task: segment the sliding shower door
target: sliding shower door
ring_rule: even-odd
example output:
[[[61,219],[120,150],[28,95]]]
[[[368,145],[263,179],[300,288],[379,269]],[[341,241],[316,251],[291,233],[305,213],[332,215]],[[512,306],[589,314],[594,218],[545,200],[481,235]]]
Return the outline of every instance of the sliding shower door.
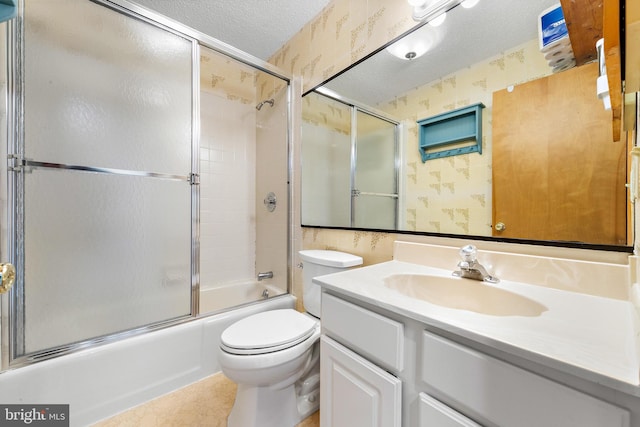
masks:
[[[368,229],[396,230],[398,213],[399,123],[372,112],[368,108],[349,104],[345,101],[312,91],[304,97],[302,116],[302,224],[306,226],[349,227]]]
[[[351,131],[352,127],[351,106],[312,91],[303,98],[302,125],[301,129],[302,139],[302,167],[301,216],[303,225],[335,227],[351,227],[351,196],[352,144]]]
[[[389,230],[395,230],[397,223],[398,188],[397,177],[397,124],[363,111],[357,111],[357,130],[355,134],[355,167],[353,171],[354,190],[352,192],[352,225],[357,228],[367,228]]]
[[[193,136],[193,64],[198,48],[193,41],[121,11],[85,0],[25,1],[23,40],[19,26],[16,32],[17,57],[23,52],[23,64],[18,63],[17,83],[15,144],[9,148],[12,161],[13,229],[13,248],[20,277],[11,299],[12,359],[56,351],[81,343],[190,316],[192,312],[192,227],[195,222],[196,193],[192,158]]]

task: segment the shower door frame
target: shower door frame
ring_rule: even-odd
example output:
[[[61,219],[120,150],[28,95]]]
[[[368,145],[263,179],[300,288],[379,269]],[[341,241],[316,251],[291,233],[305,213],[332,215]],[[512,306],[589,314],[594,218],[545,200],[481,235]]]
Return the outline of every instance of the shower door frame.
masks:
[[[16,266],[17,276],[16,284],[10,293],[0,297],[0,314],[2,318],[0,334],[0,373],[8,369],[17,368],[100,345],[195,320],[199,317],[200,266],[199,251],[200,233],[199,192],[200,135],[200,46],[208,48],[260,71],[283,80],[287,86],[287,122],[286,127],[288,194],[287,207],[287,293],[291,292],[292,263],[291,234],[291,202],[293,195],[293,187],[290,183],[293,175],[293,122],[292,118],[297,100],[301,98],[300,81],[294,82],[292,77],[273,65],[174,20],[125,0],[85,0],[116,11],[132,19],[137,19],[191,41],[192,45],[192,77],[191,172],[188,177],[178,176],[164,176],[171,179],[186,180],[191,184],[191,314],[121,332],[117,332],[50,349],[22,355],[18,355],[20,349],[24,347],[24,173],[10,173],[29,164],[24,158],[24,83],[24,0],[17,0],[18,16],[7,23],[6,73],[7,77],[7,153],[8,157],[7,184],[7,259]],[[82,171],[111,174],[119,171],[97,168],[83,168]],[[68,165],[58,165],[60,169],[75,169]],[[39,167],[34,161],[31,166]],[[300,96],[294,97],[294,92]]]
[[[386,197],[395,199],[394,225],[395,229],[399,229],[401,219],[400,216],[399,204],[401,195],[400,190],[401,185],[400,180],[400,173],[402,154],[400,148],[401,130],[402,124],[384,113],[340,95],[331,90],[327,90],[321,87],[314,91],[319,95],[335,101],[348,107],[350,116],[350,146],[349,153],[350,157],[349,186],[350,190],[349,219],[349,228],[360,229],[372,229],[365,227],[359,227],[355,226],[356,216],[356,200],[361,194],[376,197]],[[394,125],[394,151],[395,155],[394,164],[394,183],[395,193],[374,193],[357,190],[356,185],[358,128],[357,120],[358,112],[363,113],[376,118],[380,120]]]
[[[362,106],[355,103],[350,103],[351,111],[351,159],[350,182],[351,193],[350,206],[350,226],[354,228],[368,228],[356,226],[357,207],[356,205],[358,197],[363,196],[393,198],[395,201],[394,222],[392,230],[398,228],[399,224],[399,191],[400,153],[399,149],[400,125],[398,121],[391,119],[383,114],[375,111],[369,107]],[[359,190],[357,187],[358,130],[358,112],[371,116],[394,126],[394,185],[395,193],[374,193]]]

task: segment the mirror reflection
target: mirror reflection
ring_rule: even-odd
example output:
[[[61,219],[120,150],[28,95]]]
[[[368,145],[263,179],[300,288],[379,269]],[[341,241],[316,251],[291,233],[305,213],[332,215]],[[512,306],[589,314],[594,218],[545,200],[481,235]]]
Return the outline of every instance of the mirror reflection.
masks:
[[[540,14],[558,3],[547,0],[524,2],[482,0],[470,10],[459,6],[447,12],[447,19],[439,26],[425,25],[303,97],[302,225],[309,226],[346,227],[399,231],[624,246],[628,245],[626,209],[626,135],[614,141],[611,114],[596,96],[597,61],[584,61],[575,66],[573,61],[560,63],[541,51],[537,25]],[[421,122],[480,102],[483,106],[481,114],[481,152],[455,154],[460,142],[447,147],[453,154],[423,161],[419,151]],[[572,53],[567,42],[561,54]]]

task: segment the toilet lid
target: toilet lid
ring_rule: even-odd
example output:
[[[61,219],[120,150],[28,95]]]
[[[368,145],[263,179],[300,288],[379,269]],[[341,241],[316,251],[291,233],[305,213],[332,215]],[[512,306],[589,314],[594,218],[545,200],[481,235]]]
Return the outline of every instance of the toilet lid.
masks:
[[[226,329],[221,336],[221,344],[226,351],[237,354],[261,354],[281,350],[295,345],[311,336],[318,325],[317,321],[292,309],[281,309],[258,313],[247,317],[235,323]]]

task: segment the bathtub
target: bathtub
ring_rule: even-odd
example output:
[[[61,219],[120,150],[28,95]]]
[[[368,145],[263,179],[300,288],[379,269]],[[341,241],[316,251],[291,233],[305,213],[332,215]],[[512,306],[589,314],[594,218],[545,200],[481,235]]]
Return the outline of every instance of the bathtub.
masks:
[[[221,332],[230,324],[251,314],[272,309],[295,307],[295,298],[286,294],[253,304],[163,329],[85,350],[9,371],[0,374],[0,403],[5,404],[70,404],[70,426],[86,426],[209,376],[220,371],[217,354]]]
[[[267,282],[256,281],[245,283],[235,283],[217,287],[202,287],[200,291],[200,313],[207,313],[216,312],[231,307],[235,307],[250,302],[262,300],[266,297],[271,297],[283,294],[284,291]]]

